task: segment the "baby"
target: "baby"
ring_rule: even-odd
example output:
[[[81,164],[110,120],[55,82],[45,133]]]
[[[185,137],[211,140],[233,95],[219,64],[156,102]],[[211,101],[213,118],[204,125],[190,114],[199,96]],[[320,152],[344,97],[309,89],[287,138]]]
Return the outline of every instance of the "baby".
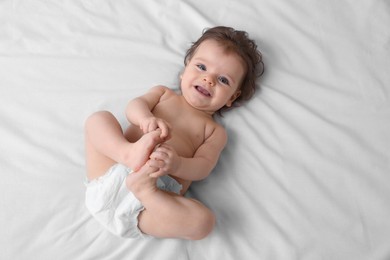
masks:
[[[124,237],[143,237],[147,235],[163,238],[202,239],[212,231],[216,220],[212,211],[195,199],[183,197],[192,182],[206,178],[215,166],[220,155],[227,141],[227,134],[224,128],[212,119],[214,114],[233,107],[243,100],[248,100],[254,94],[256,78],[262,74],[263,66],[262,57],[255,44],[244,31],[237,31],[232,28],[219,26],[206,30],[187,52],[185,58],[185,68],[181,76],[181,93],[177,94],[169,88],[162,86],[153,87],[145,94],[129,102],[125,113],[130,125],[124,133],[117,119],[107,111],[96,112],[87,119],[85,128],[86,132],[87,189],[86,194],[86,205],[93,216],[112,233]]]

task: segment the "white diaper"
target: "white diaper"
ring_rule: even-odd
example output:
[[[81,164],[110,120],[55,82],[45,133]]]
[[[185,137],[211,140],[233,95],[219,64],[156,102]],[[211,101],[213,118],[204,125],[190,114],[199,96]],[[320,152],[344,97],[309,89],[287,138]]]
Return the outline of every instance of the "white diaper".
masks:
[[[112,233],[120,237],[139,238],[144,236],[138,227],[138,215],[144,208],[138,199],[127,189],[125,180],[128,174],[134,172],[129,168],[121,164],[116,164],[108,170],[106,174],[92,181],[86,181],[86,206],[95,219]],[[160,177],[157,181],[157,185],[160,189],[174,192],[178,194],[182,187],[176,180],[167,175]]]

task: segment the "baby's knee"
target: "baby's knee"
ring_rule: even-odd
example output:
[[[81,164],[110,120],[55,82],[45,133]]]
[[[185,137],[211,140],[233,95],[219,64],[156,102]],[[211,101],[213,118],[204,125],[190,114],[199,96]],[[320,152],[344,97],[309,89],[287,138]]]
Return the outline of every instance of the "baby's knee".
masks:
[[[102,122],[107,121],[107,119],[110,119],[114,117],[111,112],[105,111],[98,111],[93,113],[87,117],[84,123],[85,130],[88,132],[88,130],[91,130],[99,126]]]
[[[196,214],[196,219],[193,228],[192,232],[189,237],[190,240],[200,240],[206,237],[211,233],[214,228],[215,224],[215,216],[212,211],[208,210],[210,209],[206,209]]]
[[[111,117],[113,116],[111,112],[107,111],[97,111],[88,116],[85,122],[86,125],[92,124],[96,121],[98,121],[102,119],[107,117]]]

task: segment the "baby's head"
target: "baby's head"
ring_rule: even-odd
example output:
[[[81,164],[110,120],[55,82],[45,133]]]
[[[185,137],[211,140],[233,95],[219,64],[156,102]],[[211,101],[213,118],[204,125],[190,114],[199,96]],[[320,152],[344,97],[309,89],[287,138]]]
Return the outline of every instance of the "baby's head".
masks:
[[[239,31],[230,27],[219,26],[211,28],[205,30],[200,38],[187,50],[184,61],[185,65],[191,60],[200,44],[206,40],[214,40],[224,48],[227,53],[233,53],[239,56],[242,60],[245,66],[245,72],[246,72],[239,88],[240,92],[240,96],[233,103],[232,107],[237,106],[243,101],[249,100],[254,95],[256,88],[256,79],[262,75],[264,70],[264,66],[261,52],[257,48],[256,43],[248,37],[248,34],[244,31]],[[217,112],[221,112],[229,109],[231,107],[224,106]]]

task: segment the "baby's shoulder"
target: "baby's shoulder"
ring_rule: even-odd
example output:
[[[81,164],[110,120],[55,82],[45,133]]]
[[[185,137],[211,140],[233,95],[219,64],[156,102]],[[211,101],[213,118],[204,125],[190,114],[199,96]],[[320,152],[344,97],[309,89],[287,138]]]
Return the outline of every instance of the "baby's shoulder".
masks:
[[[218,136],[222,137],[227,138],[227,133],[226,129],[222,125],[215,121],[216,120],[211,119],[206,121],[205,130],[206,136]]]
[[[166,86],[162,85],[157,85],[153,87],[149,90],[152,91],[156,91],[169,94],[176,94],[174,90]]]
[[[172,89],[163,85],[156,85],[158,86],[154,86],[151,90],[152,91],[160,92],[161,97],[160,100],[160,101],[173,97],[178,96],[178,94]]]

